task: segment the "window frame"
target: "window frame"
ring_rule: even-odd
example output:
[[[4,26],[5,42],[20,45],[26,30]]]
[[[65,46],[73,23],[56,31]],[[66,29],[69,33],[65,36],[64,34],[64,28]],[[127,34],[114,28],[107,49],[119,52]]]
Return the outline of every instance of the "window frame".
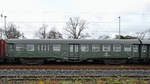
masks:
[[[50,51],[50,44],[46,44],[47,46],[47,51]]]
[[[46,52],[46,51],[50,51],[50,44],[37,44],[37,51]]]
[[[15,51],[25,51],[25,45],[24,44],[17,44],[15,45]],[[22,48],[22,50],[17,50],[17,49],[21,49]],[[21,45],[21,46],[18,46],[18,45]],[[22,47],[21,47],[22,46]]]
[[[121,44],[113,44],[113,52],[121,52]]]
[[[33,44],[26,44],[26,51],[33,52],[35,51],[35,45]],[[29,45],[31,47],[32,45],[32,49],[29,49]]]
[[[135,51],[135,53],[138,52],[139,46],[137,45],[132,45],[132,49],[134,53]],[[135,50],[136,48],[136,51]]]
[[[132,50],[132,46],[130,45],[124,45],[124,52],[131,52]]]
[[[87,44],[81,44],[80,46],[81,52],[89,52],[90,48],[89,50],[89,45]]]
[[[61,44],[53,44],[52,47],[53,52],[60,52],[61,50]],[[57,48],[58,48],[58,49],[57,50]]]
[[[92,44],[92,52],[100,52],[100,45],[98,44]]]
[[[69,45],[69,52],[73,52],[73,45]]]
[[[145,45],[142,46],[142,51],[143,53],[147,52],[147,46]]]
[[[11,43],[7,45],[9,46],[7,47],[9,51],[14,51],[14,44]]]
[[[102,51],[105,52],[110,52],[111,50],[111,44],[104,44],[102,46]],[[109,49],[107,50],[103,49],[105,48]],[[107,47],[105,46],[107,45]]]

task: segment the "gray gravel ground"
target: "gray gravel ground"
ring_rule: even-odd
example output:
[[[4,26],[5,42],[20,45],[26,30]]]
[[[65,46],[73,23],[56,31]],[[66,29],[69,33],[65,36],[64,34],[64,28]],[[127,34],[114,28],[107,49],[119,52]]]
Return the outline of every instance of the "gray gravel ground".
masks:
[[[0,76],[140,76],[138,77],[146,76],[150,76],[150,70],[0,70]]]

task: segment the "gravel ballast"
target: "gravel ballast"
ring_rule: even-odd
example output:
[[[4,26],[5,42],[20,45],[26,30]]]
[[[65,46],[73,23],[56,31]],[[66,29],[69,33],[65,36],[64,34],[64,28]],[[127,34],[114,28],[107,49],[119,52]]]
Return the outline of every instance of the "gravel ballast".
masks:
[[[0,76],[140,76],[138,77],[146,76],[150,76],[150,70],[0,70]]]

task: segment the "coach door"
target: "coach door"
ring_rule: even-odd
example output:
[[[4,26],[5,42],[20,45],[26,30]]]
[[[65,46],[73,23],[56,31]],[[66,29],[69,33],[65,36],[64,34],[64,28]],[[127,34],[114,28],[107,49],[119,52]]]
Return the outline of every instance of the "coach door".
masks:
[[[69,44],[69,57],[67,58],[74,60],[78,60],[79,58],[79,44]]]
[[[137,58],[140,57],[140,52],[139,51],[140,47],[139,46],[141,45],[132,45],[132,50],[133,48],[132,53],[133,51],[133,57]],[[140,51],[141,51],[141,50],[140,49]]]

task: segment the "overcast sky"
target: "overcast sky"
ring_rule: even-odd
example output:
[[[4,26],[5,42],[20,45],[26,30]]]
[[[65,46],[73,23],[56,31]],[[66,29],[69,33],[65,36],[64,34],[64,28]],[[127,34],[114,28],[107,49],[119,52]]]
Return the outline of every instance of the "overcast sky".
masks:
[[[49,26],[48,29],[49,31],[52,27],[56,27],[58,31],[59,31],[63,33],[63,29],[65,25],[65,22],[71,17],[80,17],[80,18],[85,20],[89,23],[88,26],[88,30],[84,31],[89,33],[93,36],[90,38],[97,38],[98,36],[103,34],[108,35],[113,35],[118,34],[118,18],[120,15],[121,19],[121,34],[125,35],[129,34],[132,35],[136,33],[134,32],[140,32],[150,28],[150,0],[0,0],[0,15],[2,12],[2,14],[7,16],[7,23],[14,23],[19,27],[18,29],[23,32],[27,38],[34,38],[34,32],[37,31],[42,24],[46,24]],[[3,21],[1,17],[0,20],[0,27],[3,27]]]

